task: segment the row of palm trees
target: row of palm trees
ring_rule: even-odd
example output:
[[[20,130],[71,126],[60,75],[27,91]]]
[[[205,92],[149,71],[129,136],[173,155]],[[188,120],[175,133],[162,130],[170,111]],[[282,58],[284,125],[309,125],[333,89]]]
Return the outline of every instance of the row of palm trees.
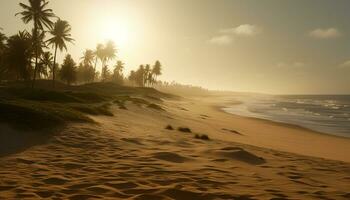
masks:
[[[155,63],[152,69],[150,65],[141,65],[137,71],[131,71],[129,77],[125,78],[123,74],[124,64],[122,61],[117,61],[112,72],[110,71],[107,64],[116,59],[117,51],[114,41],[109,41],[104,44],[98,44],[95,50],[87,49],[84,53],[78,66],[69,53],[65,58],[61,67],[57,63],[57,52],[67,51],[67,44],[75,42],[71,35],[72,29],[68,22],[57,17],[48,6],[49,2],[45,0],[28,0],[28,4],[20,3],[19,5],[23,10],[15,15],[20,17],[25,24],[33,23],[33,28],[31,32],[21,30],[18,34],[8,37],[0,32],[0,75],[6,76],[7,80],[15,79],[16,80],[28,80],[32,79],[32,88],[37,78],[51,78],[53,81],[53,87],[55,87],[55,81],[58,75],[61,80],[65,80],[69,84],[77,81],[86,83],[98,80],[105,81],[114,81],[120,83],[128,81],[140,86],[152,85],[156,82],[157,76],[161,75],[161,65],[159,61]],[[99,60],[101,64],[101,73],[97,72],[97,67]],[[45,39],[48,33],[50,39]],[[52,55],[49,46],[54,53]],[[54,18],[57,21],[53,22]]]
[[[20,7],[22,7],[23,11],[16,14],[21,16],[22,21],[26,24],[33,23],[32,40],[32,44],[35,62],[34,69],[32,86],[33,88],[35,82],[38,69],[39,59],[43,52],[43,48],[47,47],[46,44],[54,46],[54,60],[52,68],[52,73],[53,85],[55,82],[56,63],[57,49],[61,50],[59,51],[67,50],[66,42],[73,42],[70,32],[71,32],[71,28],[68,22],[58,18],[55,24],[52,20],[52,18],[57,18],[51,9],[47,8],[49,3],[48,1],[44,0],[28,0],[28,4],[20,3]],[[45,35],[48,30],[52,37],[48,40],[44,42]]]
[[[162,66],[160,62],[158,61],[157,60],[151,69],[151,66],[148,64],[144,65],[140,65],[138,69],[136,71],[132,70],[129,75],[128,80],[137,85],[140,86],[144,87],[145,86],[149,86],[154,85],[157,81],[157,77],[161,75],[161,68]]]

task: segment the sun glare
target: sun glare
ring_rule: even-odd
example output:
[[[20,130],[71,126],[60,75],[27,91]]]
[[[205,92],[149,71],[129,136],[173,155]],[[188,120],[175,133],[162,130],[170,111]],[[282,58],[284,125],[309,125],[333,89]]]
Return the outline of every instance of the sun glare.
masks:
[[[105,41],[110,40],[114,41],[116,43],[117,47],[124,48],[126,47],[130,40],[130,34],[128,26],[126,22],[119,22],[110,19],[106,20],[101,20],[100,25],[100,29],[95,31],[99,31],[99,38],[101,42]]]

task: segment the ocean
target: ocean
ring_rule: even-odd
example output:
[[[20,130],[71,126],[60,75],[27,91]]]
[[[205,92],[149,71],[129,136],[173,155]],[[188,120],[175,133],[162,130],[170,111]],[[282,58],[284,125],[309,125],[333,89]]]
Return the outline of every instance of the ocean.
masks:
[[[277,122],[281,122],[301,126],[309,129],[328,134],[346,137],[350,137],[350,95],[238,95],[234,100],[235,102],[239,101],[239,103],[234,103],[230,106],[223,108],[223,110],[229,113],[249,117],[265,119]]]

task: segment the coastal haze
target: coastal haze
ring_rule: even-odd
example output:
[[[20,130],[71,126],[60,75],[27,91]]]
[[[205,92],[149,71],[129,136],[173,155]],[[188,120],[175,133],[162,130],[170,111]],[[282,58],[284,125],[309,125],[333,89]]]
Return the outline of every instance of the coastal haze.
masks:
[[[71,200],[118,199],[141,200],[255,200],[321,199],[350,200],[350,195],[350,15],[348,11],[350,0],[297,1],[293,0],[72,0],[0,0],[0,200],[66,199]]]
[[[149,0],[130,1],[108,0],[99,1],[93,0],[60,0],[49,2],[56,12],[63,20],[68,20],[72,26],[72,36],[76,38],[75,45],[69,44],[70,52],[76,60],[80,57],[81,49],[94,48],[96,44],[111,39],[115,41],[119,52],[118,58],[125,60],[127,71],[137,68],[140,63],[146,63],[158,59],[163,61],[166,66],[162,80],[173,81],[201,86],[211,89],[280,94],[350,94],[350,63],[350,45],[349,13],[347,9],[350,5],[350,1],[344,0],[331,1],[323,0],[316,1],[268,0],[263,2],[251,0],[244,1],[226,0],[213,1],[207,0],[198,1],[194,0],[167,1]],[[21,9],[17,6],[20,0],[1,1],[0,14],[0,25],[5,33],[12,34],[25,27],[19,18],[13,15]],[[61,61],[65,54],[57,55]]]

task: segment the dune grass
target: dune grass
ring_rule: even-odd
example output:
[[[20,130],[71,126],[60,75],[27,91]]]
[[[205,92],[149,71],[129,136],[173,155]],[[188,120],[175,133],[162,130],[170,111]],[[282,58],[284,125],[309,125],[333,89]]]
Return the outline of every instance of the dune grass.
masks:
[[[75,110],[88,114],[93,115],[101,115],[110,116],[114,116],[112,112],[109,110],[110,104],[106,103],[105,104],[99,105],[91,105],[81,104],[71,105],[70,107]]]
[[[0,101],[0,122],[8,124],[12,127],[16,129],[27,130],[48,130],[62,125],[69,121],[76,122],[93,122],[90,118],[77,111],[61,105],[60,104],[44,103],[37,103],[30,101],[10,101],[8,102]]]
[[[48,81],[38,81],[37,88],[31,89],[26,82],[19,82],[0,84],[0,123],[7,124],[16,129],[27,130],[49,130],[63,125],[69,122],[87,122],[91,123],[94,121],[87,115],[98,115],[113,116],[110,107],[116,104],[121,109],[126,109],[125,102],[129,101],[137,105],[144,105],[150,108],[159,110],[163,108],[144,99],[153,99],[168,98],[172,96],[150,88],[140,88],[126,87],[111,83],[94,83],[78,86],[67,86],[61,83],[57,84],[58,86],[55,90],[51,89],[52,82]]]

